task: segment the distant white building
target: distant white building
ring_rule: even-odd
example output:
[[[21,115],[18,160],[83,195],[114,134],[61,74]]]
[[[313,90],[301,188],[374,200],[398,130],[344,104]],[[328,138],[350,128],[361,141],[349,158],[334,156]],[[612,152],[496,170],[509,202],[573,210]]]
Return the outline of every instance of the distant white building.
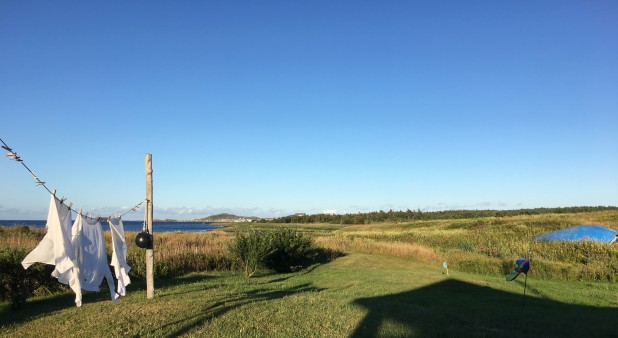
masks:
[[[323,211],[323,214],[328,215],[335,215],[337,214],[336,210],[332,209],[328,209]]]

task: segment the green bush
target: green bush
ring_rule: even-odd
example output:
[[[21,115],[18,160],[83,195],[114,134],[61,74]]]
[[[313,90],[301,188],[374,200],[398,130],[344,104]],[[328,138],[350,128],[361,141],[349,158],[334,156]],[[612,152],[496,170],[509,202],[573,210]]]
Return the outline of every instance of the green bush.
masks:
[[[234,238],[228,245],[229,250],[239,263],[244,271],[247,278],[251,277],[257,270],[261,266],[279,272],[291,272],[298,271],[305,267],[316,262],[329,261],[337,257],[338,253],[321,250],[315,248],[312,238],[291,229],[282,229],[271,232],[259,232],[252,229],[246,232],[240,232],[236,233]]]
[[[252,229],[247,232],[237,232],[233,240],[227,245],[230,252],[237,260],[244,271],[246,278],[250,278],[262,264],[266,256],[271,253],[270,238],[267,234],[260,233],[253,229]]]
[[[24,269],[21,262],[28,252],[24,249],[0,249],[0,301],[10,301],[13,309],[19,309],[29,296],[35,295],[36,290],[43,287],[49,291],[60,288],[55,278],[50,276],[54,266],[37,263],[31,266],[27,269]]]
[[[313,249],[313,242],[312,238],[291,229],[280,229],[270,234],[270,244],[271,248],[270,253],[264,258],[264,265],[268,268],[280,272],[292,272],[297,271],[311,264],[316,253]]]

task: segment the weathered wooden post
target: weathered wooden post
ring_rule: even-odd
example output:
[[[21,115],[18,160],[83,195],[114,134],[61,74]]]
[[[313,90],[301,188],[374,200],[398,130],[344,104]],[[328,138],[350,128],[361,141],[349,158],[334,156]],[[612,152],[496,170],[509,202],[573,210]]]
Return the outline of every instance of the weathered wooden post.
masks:
[[[147,298],[150,299],[154,297],[154,242],[153,219],[153,190],[152,167],[152,154],[145,154],[146,176],[146,222],[148,231],[152,237],[152,243],[150,247],[146,249],[145,259],[146,263],[146,274],[147,294]]]

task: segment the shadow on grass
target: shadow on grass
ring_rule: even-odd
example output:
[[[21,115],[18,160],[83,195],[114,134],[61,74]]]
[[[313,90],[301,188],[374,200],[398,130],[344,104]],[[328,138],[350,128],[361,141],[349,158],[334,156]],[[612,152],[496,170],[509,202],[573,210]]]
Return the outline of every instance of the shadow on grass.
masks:
[[[312,254],[312,259],[310,264],[326,264],[332,262],[338,258],[346,256],[344,252],[338,250],[318,247],[318,248],[313,249]]]
[[[208,289],[216,287],[217,286],[206,286],[201,282],[206,282],[219,277],[203,275],[204,274],[194,274],[185,276],[155,281],[155,290],[160,289],[170,289],[176,286],[183,286],[181,291],[176,292],[172,291],[166,291],[162,294],[159,294],[155,297],[162,298],[171,297]],[[138,283],[139,290],[146,290],[146,284],[144,280],[140,280],[139,285]],[[187,283],[190,287],[186,287]]]
[[[417,336],[421,337],[442,336],[468,336],[569,337],[599,337],[618,336],[618,330],[615,322],[618,317],[618,307],[601,307],[567,304],[545,299],[529,297],[524,298],[522,294],[514,294],[451,279],[418,289],[384,296],[357,299],[353,302],[369,311],[350,337],[368,337],[392,335],[391,327],[387,333],[380,330],[386,326],[394,326],[394,330],[400,330],[402,336]]]
[[[300,270],[292,272],[277,272],[273,270],[266,273],[259,273],[255,276],[281,276],[266,283],[276,283],[285,281],[291,278],[306,275],[311,273],[319,266],[330,263],[338,258],[346,256],[344,252],[332,249],[318,248],[314,248],[309,255],[311,258],[303,262]]]
[[[303,276],[309,274],[315,270],[316,268],[320,266],[320,264],[316,264],[298,272],[292,273],[288,273],[285,276],[271,280],[270,280],[265,283],[277,283],[285,281],[294,277]],[[278,273],[274,272],[266,276],[277,276],[282,274]]]
[[[67,286],[65,292],[43,297],[33,298],[28,299],[19,310],[13,310],[8,302],[0,307],[0,327],[3,326],[23,323],[43,315],[66,309],[75,307],[75,295]],[[172,287],[176,285],[191,284],[200,289],[206,289],[200,282],[207,280],[214,277],[195,274],[181,277],[159,280],[155,281],[155,289]],[[90,292],[82,290],[82,303],[86,304],[100,302],[111,301],[107,284],[103,282],[99,292]],[[133,278],[131,284],[127,286],[127,293],[138,292],[147,290],[145,280]],[[181,292],[169,292],[157,297],[166,297],[196,291],[192,289]],[[122,303],[122,296],[120,300]]]
[[[319,292],[325,289],[315,287],[308,284],[303,284],[285,289],[279,289],[275,290],[269,289],[262,289],[252,290],[236,296],[223,297],[202,309],[201,313],[178,320],[167,323],[146,333],[146,335],[161,335],[163,330],[165,337],[174,337],[183,335],[189,333],[190,331],[203,325],[207,322],[235,309],[243,306],[260,302],[266,302],[297,294],[308,292]],[[167,327],[180,325],[180,328],[174,329],[173,332],[165,332]]]
[[[195,273],[182,276],[155,280],[155,289],[172,287],[178,285],[199,283],[204,281],[208,281],[212,279],[217,277],[203,274],[199,273]],[[146,283],[145,279],[135,278],[131,278],[132,283],[128,287],[133,291],[142,290],[146,290]]]
[[[76,307],[75,302],[75,294],[67,288],[66,292],[48,296],[28,299],[19,310],[12,310],[10,304],[3,305],[0,309],[0,327],[7,325],[23,323],[40,316],[63,310],[68,308],[72,308]],[[100,292],[91,292],[82,290],[82,304],[94,303],[104,301],[111,301],[110,295],[106,285],[101,287]]]

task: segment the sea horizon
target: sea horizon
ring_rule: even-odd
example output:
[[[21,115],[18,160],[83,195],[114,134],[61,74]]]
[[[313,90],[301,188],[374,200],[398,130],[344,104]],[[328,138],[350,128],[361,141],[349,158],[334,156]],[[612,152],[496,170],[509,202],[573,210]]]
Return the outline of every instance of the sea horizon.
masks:
[[[206,232],[224,228],[225,227],[214,222],[192,221],[153,221],[153,228],[154,232]],[[44,229],[46,224],[46,220],[0,220],[0,226],[10,227],[21,226],[26,226],[39,229]],[[144,225],[143,221],[128,221],[123,220],[124,230],[128,232],[138,232],[142,231]],[[107,221],[101,221],[102,231],[109,231],[109,225]]]

